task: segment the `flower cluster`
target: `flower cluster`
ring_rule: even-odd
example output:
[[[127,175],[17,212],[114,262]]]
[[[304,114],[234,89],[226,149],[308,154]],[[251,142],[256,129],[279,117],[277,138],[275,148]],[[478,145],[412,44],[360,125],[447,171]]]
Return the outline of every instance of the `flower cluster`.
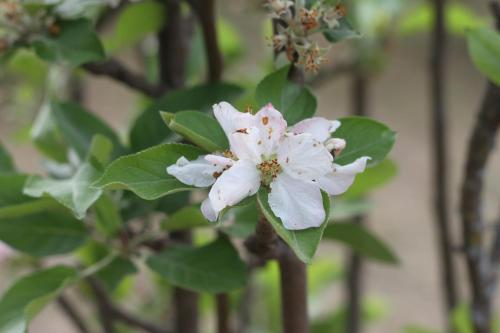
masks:
[[[272,39],[273,48],[275,52],[284,52],[289,61],[297,63],[303,66],[306,71],[315,73],[318,72],[320,65],[326,61],[325,55],[329,48],[321,48],[317,42],[311,40],[311,35],[329,29],[333,29],[339,26],[339,20],[347,15],[346,6],[339,4],[332,6],[328,5],[321,1],[317,1],[312,7],[307,8],[286,0],[267,0],[266,6],[277,23],[276,28],[276,32]]]
[[[339,121],[331,121],[318,117],[306,119],[288,128],[287,123],[280,112],[269,104],[255,114],[240,112],[225,102],[213,106],[215,116],[229,139],[230,147],[229,151],[205,155],[191,162],[182,156],[176,164],[168,167],[166,172],[186,184],[198,187],[211,187],[208,198],[203,202],[201,208],[205,218],[216,222],[221,211],[227,207],[234,206],[245,198],[254,195],[262,185],[270,189],[269,204],[274,214],[281,219],[285,227],[290,230],[297,230],[320,226],[326,219],[321,190],[331,195],[344,193],[353,182],[356,174],[364,170],[369,157],[363,157],[350,164],[343,166],[334,163],[334,159],[345,148],[346,143],[343,139],[331,138],[331,134],[341,125]]]

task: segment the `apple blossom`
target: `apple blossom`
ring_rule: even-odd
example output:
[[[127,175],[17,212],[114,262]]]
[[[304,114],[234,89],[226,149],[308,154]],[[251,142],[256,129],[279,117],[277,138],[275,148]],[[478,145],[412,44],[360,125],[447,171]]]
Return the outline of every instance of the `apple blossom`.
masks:
[[[270,189],[269,204],[274,214],[280,218],[286,229],[297,230],[320,226],[326,218],[322,198],[321,189],[331,195],[341,194],[351,185],[357,173],[364,171],[368,157],[363,157],[348,165],[341,166],[334,163],[334,158],[345,146],[345,141],[341,139],[331,139],[331,134],[340,126],[340,122],[317,117],[303,120],[289,129],[282,114],[269,103],[254,115],[240,112],[228,103],[223,102],[213,106],[215,116],[229,140],[230,150],[202,156],[191,162],[182,156],[175,165],[167,166],[167,172],[185,184],[200,187],[212,186],[207,199],[202,204],[201,209],[207,220],[216,221],[221,210],[237,204],[245,198],[254,195],[262,185]]]

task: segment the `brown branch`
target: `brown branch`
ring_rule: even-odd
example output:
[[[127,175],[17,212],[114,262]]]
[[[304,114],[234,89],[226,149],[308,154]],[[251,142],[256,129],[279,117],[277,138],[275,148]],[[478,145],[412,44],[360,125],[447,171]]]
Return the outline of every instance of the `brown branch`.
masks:
[[[452,244],[450,226],[448,188],[448,147],[447,140],[446,111],[444,103],[446,49],[445,12],[445,0],[433,0],[435,14],[432,41],[430,71],[430,82],[432,101],[432,121],[431,125],[433,141],[432,145],[434,166],[434,201],[435,221],[438,238],[438,243],[441,265],[441,284],[443,289],[448,321],[448,331],[452,332],[451,313],[457,305],[458,298],[457,293],[456,270],[452,254]]]
[[[170,332],[161,328],[134,315],[115,305],[102,285],[94,278],[90,276],[87,281],[95,297],[101,313],[101,317],[106,316],[107,322],[112,323],[115,321],[119,321],[142,330],[149,333],[170,333]],[[113,325],[106,324],[107,329]]]
[[[461,206],[464,246],[466,251],[467,267],[472,298],[471,311],[473,325],[476,333],[491,333],[492,300],[496,283],[495,265],[488,253],[484,248],[484,223],[481,208],[485,169],[494,148],[496,135],[500,126],[500,87],[489,81],[486,94],[480,109],[476,123],[469,142],[464,180],[462,189]],[[497,27],[500,31],[500,6],[498,2],[492,2],[491,8],[496,20]],[[497,252],[494,248],[493,255]],[[496,239],[494,244],[498,244]]]
[[[142,76],[129,70],[122,63],[115,59],[111,59],[102,62],[94,63],[90,63],[83,65],[83,68],[90,73],[100,76],[107,76],[133,89],[137,90],[150,97],[159,97],[167,92],[166,86],[162,85],[156,85],[149,82]]]
[[[233,331],[231,321],[230,302],[228,294],[223,293],[223,294],[216,294],[217,320],[217,333],[232,333]]]
[[[87,326],[85,322],[84,318],[81,314],[77,309],[66,296],[60,295],[57,299],[58,304],[61,309],[71,321],[75,328],[81,333],[89,333],[91,332]]]

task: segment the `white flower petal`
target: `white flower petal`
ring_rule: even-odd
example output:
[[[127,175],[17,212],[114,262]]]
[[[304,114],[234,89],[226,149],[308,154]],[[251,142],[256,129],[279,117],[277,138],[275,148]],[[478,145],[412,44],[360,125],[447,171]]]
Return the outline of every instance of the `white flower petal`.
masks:
[[[234,133],[229,136],[229,140],[231,151],[240,159],[250,160],[257,164],[261,162],[264,149],[261,137],[260,132],[256,127],[251,127],[242,131]]]
[[[229,206],[233,206],[245,198],[254,194],[257,192],[260,186],[260,174],[257,169],[255,164],[251,161],[247,160],[239,160],[229,169],[222,174],[217,180],[211,189],[209,195],[213,209],[217,213]]]
[[[211,154],[209,154],[204,157],[206,161],[210,163],[224,168],[232,166],[234,164],[234,160],[231,159],[223,156]]]
[[[338,195],[344,193],[351,186],[354,181],[356,174],[364,171],[366,167],[366,164],[370,157],[361,157],[352,163],[344,166],[334,164],[334,170],[330,173],[322,178],[318,179],[318,183],[321,188],[325,191],[331,195]]]
[[[218,213],[214,210],[210,200],[209,198],[208,198],[204,200],[201,205],[201,211],[204,217],[208,220],[212,222],[213,222],[217,221],[218,217]]]
[[[305,119],[296,124],[292,128],[292,132],[296,134],[308,133],[312,135],[317,140],[323,142],[327,140],[335,130],[339,128],[341,124],[338,120],[332,121],[328,120],[324,118],[318,117],[313,118]]]
[[[215,166],[204,159],[204,156],[199,156],[196,160],[190,161],[183,156],[178,159],[175,165],[167,166],[167,173],[175,177],[183,183],[189,185],[200,187],[207,187],[213,184],[215,181],[214,172],[220,172],[224,169],[220,166]]]
[[[240,112],[236,109],[230,104],[226,102],[222,102],[214,105],[213,108],[214,114],[224,131],[227,137],[230,137],[230,135],[238,130],[247,128],[252,127],[255,121],[255,117],[249,113],[244,113]]]
[[[291,177],[285,173],[281,173],[271,184],[271,192],[269,195],[269,204],[274,214],[281,219],[285,228],[289,230],[300,230],[314,227],[318,227],[325,221],[325,212],[320,188],[315,184],[302,181]]]
[[[286,121],[281,113],[273,107],[273,105],[269,103],[255,114],[256,122],[255,126],[259,129],[263,147],[264,153],[267,156],[271,155],[276,149],[276,147],[280,140],[286,132],[287,125]]]
[[[308,181],[313,181],[331,172],[332,168],[333,157],[323,144],[313,138],[311,134],[308,133],[288,136],[281,142],[277,152],[279,164],[282,166],[283,170],[295,178]]]

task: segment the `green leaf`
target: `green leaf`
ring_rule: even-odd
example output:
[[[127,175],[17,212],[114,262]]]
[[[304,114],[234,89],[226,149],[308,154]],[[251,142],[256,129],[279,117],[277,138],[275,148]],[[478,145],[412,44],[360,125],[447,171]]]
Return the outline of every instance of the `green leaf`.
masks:
[[[390,264],[397,264],[399,261],[395,254],[390,250],[388,246],[365,228],[360,225],[351,223],[334,223],[327,226],[324,233],[325,238],[332,240],[339,241],[347,245],[359,254],[371,259]]]
[[[329,219],[335,221],[352,219],[352,218],[364,215],[372,208],[373,204],[369,201],[365,199],[346,200],[342,197],[343,198],[331,198],[331,207]]]
[[[123,225],[123,221],[118,207],[109,194],[105,193],[96,201],[94,206],[95,214],[95,223],[98,230],[102,233],[107,236],[113,236],[121,229]]]
[[[228,83],[215,83],[217,84],[202,85],[170,92],[163,97],[157,100],[143,112],[138,116],[130,133],[130,140],[131,146],[134,151],[139,151],[164,142],[168,139],[171,133],[164,125],[161,121],[158,111],[163,110],[167,112],[174,113],[179,111],[192,110],[205,111],[210,110],[213,104],[223,101],[230,101],[235,99],[243,93],[243,89],[236,85]]]
[[[313,94],[305,87],[299,85],[288,80],[288,73],[291,67],[287,65],[267,76],[259,83],[256,89],[255,96],[257,102],[261,107],[271,102],[274,107],[282,113],[289,126],[294,124],[306,118],[312,117],[316,113],[317,101]]]
[[[339,19],[339,25],[333,29],[329,29],[323,32],[324,35],[327,40],[332,43],[336,43],[348,39],[358,38],[362,36],[352,27],[347,18],[343,18]]]
[[[77,273],[73,268],[62,266],[55,267],[36,272],[23,277],[13,284],[5,293],[0,301],[0,331],[6,333],[26,333],[30,322],[45,305],[57,296],[58,293],[76,277]]]
[[[311,228],[303,230],[289,230],[284,227],[280,219],[273,214],[268,202],[268,190],[262,187],[257,194],[257,201],[262,212],[266,218],[271,224],[278,234],[292,249],[300,260],[306,263],[310,263],[312,260],[321,240],[324,231],[327,224],[327,219],[319,228]],[[323,192],[323,203],[327,217],[329,214],[329,199],[327,194]]]
[[[416,325],[408,325],[403,328],[403,333],[442,333],[439,331],[431,329]]]
[[[83,219],[86,215],[87,210],[98,200],[102,193],[99,188],[90,187],[90,184],[97,180],[102,175],[103,166],[100,162],[106,162],[109,158],[112,147],[111,142],[106,138],[100,135],[96,135],[92,141],[89,153],[85,161],[78,169],[73,177],[65,180],[45,178],[38,176],[33,176],[28,179],[23,190],[24,194],[33,197],[39,198],[46,195],[53,198],[66,207],[71,210],[78,219]]]
[[[458,333],[473,333],[474,331],[473,325],[472,323],[470,305],[463,303],[456,306],[453,310],[451,315],[452,319],[453,329]]]
[[[113,151],[112,156],[117,157],[121,155],[124,149],[119,139],[113,130],[103,121],[95,115],[89,112],[79,105],[74,103],[67,103],[53,102],[51,105],[55,122],[68,145],[75,149],[79,157],[83,160],[90,149],[93,137],[98,134],[103,136],[110,140],[113,145]]]
[[[53,110],[50,103],[44,103],[41,108],[33,124],[30,134],[32,140],[37,149],[45,155],[58,162],[63,163],[67,161],[67,147],[54,119]]]
[[[150,0],[130,4],[123,9],[119,14],[112,32],[104,38],[105,49],[110,53],[115,53],[134,45],[149,35],[159,31],[162,27],[165,21],[165,9],[163,4]]]
[[[385,159],[374,167],[368,168],[362,173],[357,175],[353,184],[348,190],[347,192],[342,195],[343,198],[348,199],[356,198],[364,195],[371,191],[380,187],[384,185],[391,180],[397,175],[397,167],[394,161],[389,159]]]
[[[56,36],[46,35],[37,37],[32,43],[33,48],[39,57],[50,62],[60,62],[67,63],[73,66],[79,66],[85,63],[103,60],[105,57],[104,51],[97,34],[94,30],[91,21],[84,19],[67,21],[60,22],[60,34]]]
[[[223,216],[218,230],[219,230],[233,237],[244,239],[253,234],[259,218],[259,211],[256,205],[256,200],[251,200],[248,204],[242,205],[230,208]]]
[[[500,33],[488,28],[477,28],[467,31],[467,38],[469,53],[477,69],[490,80],[500,86]]]
[[[0,218],[0,239],[14,248],[31,255],[40,257],[66,253],[71,252],[83,244],[87,237],[87,232],[85,227],[82,223],[63,211],[58,211],[54,210],[50,211],[46,209],[45,211],[35,214],[25,215],[21,217],[4,218]]]
[[[334,161],[342,166],[353,162],[358,158],[365,156],[372,157],[367,166],[373,166],[382,161],[391,150],[395,142],[396,137],[396,133],[387,126],[370,118],[360,117],[348,117],[339,119],[341,123],[340,128],[336,130],[333,136],[337,138],[341,138],[345,140],[347,144],[345,149],[342,152]]]
[[[172,231],[176,231],[189,229],[199,227],[207,227],[211,225],[209,221],[205,219],[203,215],[199,206],[192,206],[188,207],[185,207],[176,212],[166,219],[161,224],[163,230]]]
[[[95,274],[97,278],[109,292],[113,292],[119,285],[120,283],[126,276],[134,274],[138,272],[137,268],[132,261],[124,258],[118,257],[105,267],[100,270]]]
[[[204,113],[196,111],[183,111],[175,113],[160,112],[161,116],[169,128],[194,144],[209,152],[222,151],[229,148],[229,144],[226,136],[222,128],[219,124],[216,119]]]
[[[166,173],[166,167],[176,163],[179,158],[183,156],[190,160],[196,159],[203,151],[193,146],[181,144],[162,144],[132,155],[125,156],[116,160],[109,165],[100,179],[92,185],[102,188],[115,189],[127,189],[133,192],[140,197],[147,200],[153,200],[168,194],[172,194],[180,191],[192,189],[192,187],[182,183],[175,178]]]
[[[207,245],[197,248],[186,246],[174,246],[157,255],[150,257],[147,261],[148,266],[153,270],[165,278],[171,283],[176,286],[200,292],[215,293],[220,293],[227,292],[244,287],[246,283],[246,266],[240,258],[236,250],[228,239],[221,237],[219,239]]]
[[[14,165],[11,157],[7,151],[0,142],[0,173],[15,172],[15,167]]]

